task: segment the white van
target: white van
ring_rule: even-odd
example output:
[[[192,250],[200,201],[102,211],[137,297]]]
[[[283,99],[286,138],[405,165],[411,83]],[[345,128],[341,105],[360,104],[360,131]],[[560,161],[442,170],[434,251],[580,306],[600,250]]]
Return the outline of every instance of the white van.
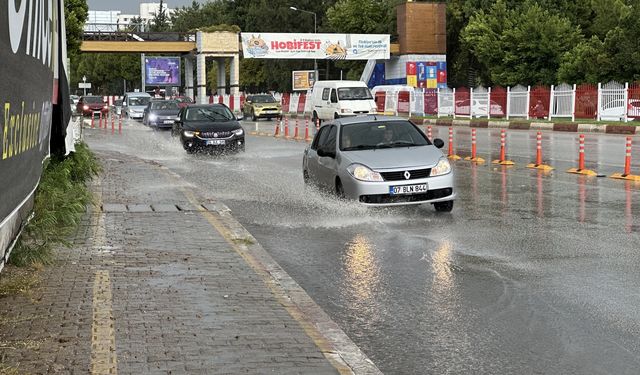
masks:
[[[137,119],[142,119],[144,115],[144,110],[147,106],[151,99],[151,95],[147,93],[137,92],[129,92],[124,95],[122,106],[122,112],[126,118]]]
[[[313,87],[311,96],[312,100],[311,104],[313,120],[315,124],[316,119],[325,120],[330,120],[341,117],[371,114],[376,112],[376,105],[372,96],[365,82],[359,81],[316,81]]]

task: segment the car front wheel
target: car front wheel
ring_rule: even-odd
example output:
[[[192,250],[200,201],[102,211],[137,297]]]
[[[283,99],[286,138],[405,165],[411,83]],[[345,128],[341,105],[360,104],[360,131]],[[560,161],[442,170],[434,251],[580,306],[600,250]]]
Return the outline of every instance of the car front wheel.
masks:
[[[437,202],[433,204],[436,211],[439,212],[451,212],[453,208],[454,202],[452,199],[451,201]]]

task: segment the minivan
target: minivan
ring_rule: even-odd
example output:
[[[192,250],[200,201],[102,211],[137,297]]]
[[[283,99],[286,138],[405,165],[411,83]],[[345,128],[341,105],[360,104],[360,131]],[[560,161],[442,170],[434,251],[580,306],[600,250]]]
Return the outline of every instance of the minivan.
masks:
[[[318,120],[331,120],[343,117],[372,114],[376,114],[376,104],[370,91],[365,82],[359,81],[315,81],[311,95],[311,101],[312,115],[314,123]]]
[[[142,119],[144,115],[144,111],[151,99],[151,95],[147,93],[135,92],[130,92],[125,94],[122,105],[122,111],[126,118],[137,119]]]

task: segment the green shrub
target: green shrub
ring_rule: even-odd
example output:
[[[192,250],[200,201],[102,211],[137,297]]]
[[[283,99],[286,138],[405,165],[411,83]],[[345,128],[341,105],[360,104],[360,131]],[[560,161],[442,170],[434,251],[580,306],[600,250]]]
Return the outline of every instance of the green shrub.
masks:
[[[88,181],[100,171],[100,167],[95,157],[85,143],[76,145],[76,152],[64,158],[52,158],[45,168],[39,185],[36,191],[33,216],[25,228],[10,258],[10,263],[20,266],[24,266],[36,264],[50,264],[52,260],[52,246],[61,245],[69,246],[68,239],[76,228],[86,210],[86,205],[90,203],[92,196],[86,185]]]

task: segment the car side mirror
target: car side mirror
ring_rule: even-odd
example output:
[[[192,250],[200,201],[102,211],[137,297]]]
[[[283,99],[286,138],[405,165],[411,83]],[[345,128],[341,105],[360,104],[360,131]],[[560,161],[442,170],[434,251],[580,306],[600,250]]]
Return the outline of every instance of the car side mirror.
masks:
[[[442,139],[438,138],[437,138],[433,140],[433,142],[434,146],[440,149],[444,147],[444,141]]]
[[[234,116],[236,116],[236,120],[239,121],[243,120],[244,118],[244,116],[242,112],[239,112],[239,113]]]

